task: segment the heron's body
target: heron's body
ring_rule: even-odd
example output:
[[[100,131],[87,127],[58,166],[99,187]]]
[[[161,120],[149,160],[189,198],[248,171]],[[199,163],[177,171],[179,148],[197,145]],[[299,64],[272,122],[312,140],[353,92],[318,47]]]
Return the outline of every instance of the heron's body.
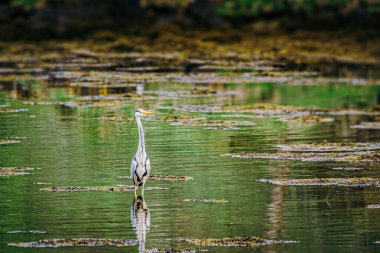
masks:
[[[137,109],[135,115],[138,128],[139,138],[139,144],[136,153],[131,162],[130,174],[136,190],[137,187],[142,187],[144,190],[145,181],[149,178],[150,172],[150,161],[145,149],[145,145],[144,134],[141,122],[140,117],[144,115],[148,115],[152,114],[141,109]]]

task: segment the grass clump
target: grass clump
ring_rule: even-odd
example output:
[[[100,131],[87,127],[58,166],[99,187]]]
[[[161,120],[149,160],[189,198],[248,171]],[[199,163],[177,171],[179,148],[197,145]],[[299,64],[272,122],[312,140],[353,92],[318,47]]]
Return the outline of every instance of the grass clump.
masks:
[[[201,239],[187,238],[185,240],[186,242],[201,246],[227,247],[255,247],[259,246],[275,244],[288,243],[294,243],[297,241],[283,241],[269,240],[254,236],[247,237],[243,237],[235,236],[237,237],[227,238],[218,239],[212,238]]]

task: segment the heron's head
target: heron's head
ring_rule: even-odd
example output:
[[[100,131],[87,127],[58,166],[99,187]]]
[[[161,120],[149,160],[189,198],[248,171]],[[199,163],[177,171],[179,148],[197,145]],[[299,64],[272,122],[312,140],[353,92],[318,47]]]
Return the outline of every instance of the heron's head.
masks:
[[[146,111],[142,109],[137,109],[135,113],[135,117],[140,117],[150,115],[154,114],[152,112]]]

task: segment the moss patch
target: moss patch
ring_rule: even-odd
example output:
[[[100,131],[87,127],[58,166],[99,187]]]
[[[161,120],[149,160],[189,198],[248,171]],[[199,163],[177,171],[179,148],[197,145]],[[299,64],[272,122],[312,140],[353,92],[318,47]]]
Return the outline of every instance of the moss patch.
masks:
[[[59,238],[57,239],[47,239],[41,240],[34,242],[29,242],[9,243],[8,246],[20,247],[27,248],[48,248],[69,247],[90,247],[111,246],[118,247],[133,246],[138,243],[134,240],[113,239],[97,238]]]
[[[275,179],[258,179],[259,182],[269,183],[277,185],[290,186],[330,186],[334,185],[339,186],[362,187],[367,186],[371,186],[380,187],[380,178],[371,178],[363,177],[361,178],[320,178],[298,179],[281,178]]]

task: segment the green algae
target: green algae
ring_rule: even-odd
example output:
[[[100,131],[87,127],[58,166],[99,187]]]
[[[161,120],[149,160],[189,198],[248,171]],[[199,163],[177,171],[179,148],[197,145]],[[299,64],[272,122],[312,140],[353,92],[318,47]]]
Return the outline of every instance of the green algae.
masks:
[[[113,239],[99,238],[60,238],[56,239],[45,239],[34,242],[27,242],[9,243],[8,246],[20,247],[25,248],[48,248],[69,247],[98,247],[109,246],[118,247],[133,246],[137,244],[136,240]]]
[[[380,187],[380,178],[370,178],[366,177],[358,178],[354,178],[318,178],[296,179],[285,178],[269,179],[259,179],[258,182],[269,183],[284,186],[339,186],[356,187],[360,187],[371,186]]]

